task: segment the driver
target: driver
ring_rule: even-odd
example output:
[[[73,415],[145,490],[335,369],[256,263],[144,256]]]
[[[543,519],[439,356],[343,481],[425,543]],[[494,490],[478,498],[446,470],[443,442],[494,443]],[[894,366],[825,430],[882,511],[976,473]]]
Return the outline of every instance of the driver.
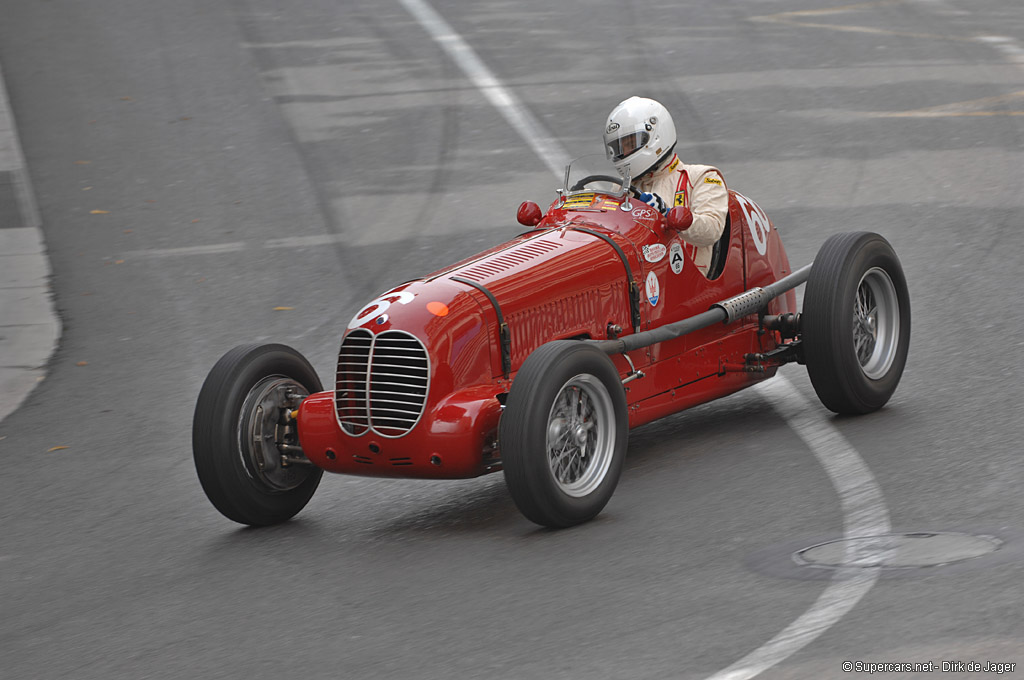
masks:
[[[666,215],[670,207],[684,207],[684,223],[691,223],[681,233],[682,239],[693,246],[689,250],[698,269],[707,277],[714,243],[723,235],[728,207],[728,192],[719,169],[710,166],[683,164],[674,152],[677,137],[672,117],[664,106],[655,100],[633,96],[618,104],[609,114],[604,134],[604,141],[609,158],[623,177],[628,166],[633,183],[642,193],[640,199]]]

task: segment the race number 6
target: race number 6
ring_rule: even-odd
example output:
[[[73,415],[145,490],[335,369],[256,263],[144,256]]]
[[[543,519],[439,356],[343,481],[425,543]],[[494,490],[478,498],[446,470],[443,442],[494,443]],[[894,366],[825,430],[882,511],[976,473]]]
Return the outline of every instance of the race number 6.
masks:
[[[414,299],[414,294],[407,291],[400,291],[386,294],[376,299],[363,308],[348,324],[348,328],[352,329],[362,325],[371,319],[382,314],[390,307],[392,303],[407,304]]]
[[[764,255],[767,248],[768,236],[771,226],[768,217],[758,205],[749,199],[739,194],[735,194],[737,200],[742,210],[752,236],[754,244],[759,254]]]

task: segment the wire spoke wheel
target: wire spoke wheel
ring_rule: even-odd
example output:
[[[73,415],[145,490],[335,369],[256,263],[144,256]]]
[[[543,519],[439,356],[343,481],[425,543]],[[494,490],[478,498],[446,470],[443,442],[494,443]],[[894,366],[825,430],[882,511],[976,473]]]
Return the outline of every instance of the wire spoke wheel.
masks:
[[[895,287],[889,275],[882,268],[874,267],[863,275],[858,285],[854,310],[853,337],[858,361],[867,378],[876,380],[884,376],[892,365],[896,355],[900,331],[899,302]]]
[[[822,246],[813,264],[807,284],[801,321],[801,340],[809,378],[824,406],[838,413],[863,414],[880,408],[887,402],[899,383],[906,362],[910,337],[910,301],[905,277],[895,252],[885,238],[870,232],[853,232],[831,236]]]
[[[592,375],[580,374],[572,378],[562,387],[551,408],[548,420],[547,452],[550,469],[558,487],[569,496],[578,497],[586,496],[599,486],[607,473],[613,455],[614,443],[610,430],[614,428],[614,410],[608,390]]]
[[[518,508],[530,520],[544,526],[556,528],[572,526],[590,520],[600,512],[610,499],[621,474],[628,437],[628,420],[625,394],[618,371],[609,357],[592,345],[576,341],[554,341],[541,346],[530,355],[519,370],[509,393],[499,425],[499,445],[507,486]]]

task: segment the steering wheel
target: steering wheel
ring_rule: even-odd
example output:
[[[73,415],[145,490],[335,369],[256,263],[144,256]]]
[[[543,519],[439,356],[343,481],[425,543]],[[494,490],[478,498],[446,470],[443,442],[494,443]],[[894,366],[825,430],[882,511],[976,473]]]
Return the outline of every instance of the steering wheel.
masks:
[[[594,182],[601,181],[622,185],[622,178],[599,174],[597,175],[590,175],[583,178],[576,182],[570,189],[570,191],[577,191],[582,189],[588,184]],[[627,188],[633,197],[639,200],[641,192],[634,186],[630,184]]]

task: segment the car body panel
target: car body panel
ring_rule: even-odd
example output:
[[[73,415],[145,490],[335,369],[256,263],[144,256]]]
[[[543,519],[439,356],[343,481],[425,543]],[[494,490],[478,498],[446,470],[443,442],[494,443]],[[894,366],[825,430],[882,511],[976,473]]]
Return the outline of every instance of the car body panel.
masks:
[[[730,191],[729,231],[722,273],[710,281],[694,266],[691,251],[677,233],[667,228],[664,218],[644,204],[593,191],[555,202],[535,229],[455,265],[390,290],[362,308],[350,323],[342,344],[367,346],[370,353],[394,339],[404,352],[424,354],[411,371],[428,372],[427,385],[378,387],[377,354],[367,355],[366,374],[339,369],[337,389],[309,396],[297,411],[301,447],[311,462],[327,471],[374,476],[442,478],[472,477],[501,469],[497,431],[504,399],[522,363],[537,347],[549,341],[569,338],[599,340],[654,328],[707,311],[712,304],[790,274],[790,265],[775,227],[754,201]],[[645,376],[625,383],[630,428],[736,391],[774,374],[772,365],[752,372],[744,355],[774,350],[780,340],[776,332],[762,332],[756,314],[729,325],[720,324],[611,359],[624,379],[639,370]],[[391,398],[387,390],[397,390],[397,408],[409,411],[400,429],[388,429],[388,408],[376,408]],[[793,291],[771,301],[767,312],[775,314],[797,311]],[[364,419],[341,427],[349,409]],[[637,287],[637,325],[629,288]]]

